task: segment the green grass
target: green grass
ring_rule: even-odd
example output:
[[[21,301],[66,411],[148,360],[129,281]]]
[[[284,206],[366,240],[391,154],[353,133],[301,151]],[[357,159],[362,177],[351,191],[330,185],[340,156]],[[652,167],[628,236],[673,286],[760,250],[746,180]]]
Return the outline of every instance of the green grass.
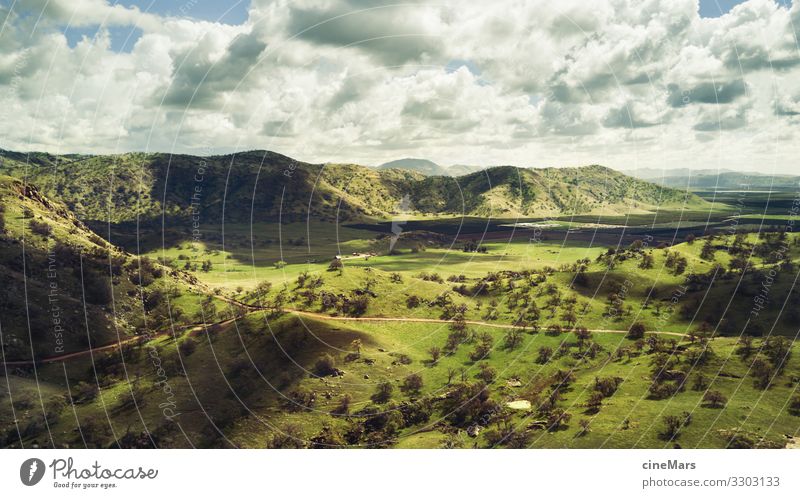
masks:
[[[210,342],[198,335],[198,349],[184,360],[188,376],[168,376],[179,408],[181,426],[190,438],[203,439],[209,426],[202,409],[217,421],[230,419],[228,411],[242,403],[248,408],[225,425],[226,438],[239,447],[264,447],[276,431],[293,424],[307,440],[327,427],[345,430],[349,423],[329,414],[345,393],[352,396],[351,413],[371,405],[370,397],[380,381],[387,380],[396,386],[391,401],[396,404],[416,398],[448,393],[448,369],[456,371],[453,382],[459,382],[462,374],[473,383],[479,366],[468,357],[473,344],[462,345],[454,355],[442,357],[435,365],[429,362],[428,348],[442,344],[448,332],[443,326],[428,324],[341,323],[285,317],[266,325],[257,314],[239,323],[238,332],[231,324]],[[507,350],[502,347],[503,330],[474,327],[475,332],[487,332],[495,338],[495,348],[484,362],[496,368],[497,378],[489,387],[492,398],[501,406],[510,400],[529,399],[536,408],[542,400],[542,387],[556,370],[572,370],[576,379],[562,394],[559,404],[573,416],[567,427],[559,431],[531,430],[530,447],[617,448],[656,448],[673,446],[660,436],[663,416],[691,412],[693,420],[676,441],[684,447],[724,447],[728,440],[724,431],[739,430],[778,443],[785,441],[784,434],[795,435],[800,431],[800,418],[787,414],[785,404],[797,390],[788,377],[800,367],[800,358],[796,349],[784,374],[768,391],[756,389],[743,361],[733,353],[735,340],[722,338],[711,341],[714,354],[708,364],[690,369],[690,379],[700,372],[714,380],[710,389],[719,390],[729,399],[724,409],[703,407],[702,393],[689,388],[666,400],[648,399],[647,392],[653,355],[647,354],[611,361],[609,353],[619,347],[633,344],[619,334],[594,334],[593,339],[603,348],[595,359],[579,360],[570,354],[542,365],[536,362],[539,347],[546,346],[556,349],[563,343],[576,353],[574,334],[553,337],[542,334],[526,334],[517,350]],[[68,406],[50,426],[58,444],[80,444],[73,420],[101,417],[108,409],[117,438],[131,426],[135,432],[144,418],[150,428],[170,427],[169,436],[159,433],[163,446],[186,444],[163,418],[159,403],[165,400],[164,392],[154,385],[156,377],[148,356],[130,357],[126,368],[131,379],[139,378],[141,393],[139,409],[117,407],[130,386],[123,375],[109,384],[93,402],[76,405],[75,414]],[[447,437],[463,446],[487,447],[486,432],[474,440],[441,420],[445,414],[434,408],[430,420],[403,428],[392,440],[391,446],[403,448],[439,447]],[[617,392],[605,400],[598,414],[588,412],[585,405],[596,377],[618,376],[624,379]],[[322,351],[333,355],[344,376],[319,379],[290,365],[296,362],[309,371]],[[65,391],[61,365],[41,368],[40,381],[45,400]],[[311,411],[288,411],[282,401],[285,394],[297,388],[316,393],[317,402]],[[400,392],[400,381],[413,372],[423,376],[423,390],[414,396]],[[248,359],[243,375],[230,373],[231,365],[241,358],[245,347],[266,378],[261,379]],[[35,387],[29,379],[10,377],[13,395],[31,397]],[[161,338],[155,344],[165,364],[177,357],[174,341]],[[510,423],[520,431],[538,419],[535,413],[513,411]],[[361,358],[352,362],[343,359],[355,337],[363,340]],[[73,383],[85,375],[86,361],[72,362],[67,371]],[[292,351],[291,363],[279,350],[278,345],[291,349],[294,335],[304,334],[306,339]],[[590,432],[580,437],[577,421],[590,420]],[[36,398],[25,413],[34,414],[39,405]],[[520,380],[521,387],[509,387],[510,379]],[[410,360],[407,365],[398,361],[403,354]],[[5,430],[13,430],[4,415]],[[275,371],[280,364],[288,375]],[[228,444],[217,438],[215,445]]]

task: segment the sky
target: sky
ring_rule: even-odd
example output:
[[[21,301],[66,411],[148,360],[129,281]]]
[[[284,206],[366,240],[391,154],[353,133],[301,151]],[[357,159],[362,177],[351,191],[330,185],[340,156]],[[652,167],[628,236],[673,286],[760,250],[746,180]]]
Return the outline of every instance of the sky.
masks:
[[[386,2],[371,0],[262,0],[221,2],[209,0],[0,0],[0,149],[62,153],[117,153],[133,151],[217,154],[256,149],[273,150],[305,161],[377,164],[404,157],[421,157],[443,164],[510,164],[533,167],[602,164],[619,169],[713,168],[800,174],[797,162],[800,140],[800,4],[785,0],[596,0],[496,0],[491,3],[461,0]]]

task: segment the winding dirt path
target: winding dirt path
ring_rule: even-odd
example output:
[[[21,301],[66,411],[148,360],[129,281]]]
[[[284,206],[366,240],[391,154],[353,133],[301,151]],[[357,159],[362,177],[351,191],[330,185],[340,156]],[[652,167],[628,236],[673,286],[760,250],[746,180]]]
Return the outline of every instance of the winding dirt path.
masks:
[[[172,329],[166,329],[156,333],[129,337],[116,342],[84,350],[32,360],[25,360],[0,362],[5,367],[18,367],[66,361],[96,353],[112,351],[127,345],[141,343],[168,335],[172,333]],[[392,317],[356,317],[332,316],[319,313],[288,308],[283,308],[284,312],[303,317],[332,321],[390,322],[421,323],[433,323],[444,324],[451,323],[451,320],[428,318]],[[193,335],[208,327],[223,326],[233,322],[238,318],[232,318],[208,324],[195,324],[183,328],[180,333],[186,332]],[[465,320],[466,324],[503,329],[509,329],[522,328],[517,325],[470,320]],[[687,337],[687,334],[664,331],[648,331],[647,334],[671,336],[680,338]],[[595,333],[626,334],[628,330],[598,329],[586,329],[590,332]],[[265,308],[252,305],[244,305],[231,300],[229,302],[240,305],[249,310],[244,315],[264,310]]]

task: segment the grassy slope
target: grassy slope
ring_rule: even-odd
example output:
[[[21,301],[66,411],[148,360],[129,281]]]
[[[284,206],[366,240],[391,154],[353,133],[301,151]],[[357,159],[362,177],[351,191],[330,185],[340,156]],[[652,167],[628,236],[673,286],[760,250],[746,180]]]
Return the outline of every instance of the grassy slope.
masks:
[[[405,195],[411,203],[404,210],[420,214],[484,216],[488,217],[545,216],[569,214],[645,213],[659,208],[707,209],[710,205],[696,196],[635,179],[601,166],[574,168],[526,169],[507,166],[493,168],[460,177],[427,177],[415,172],[394,169],[378,170],[350,164],[306,164],[272,152],[253,151],[230,156],[201,157],[178,155],[132,153],[109,156],[64,156],[6,153],[0,172],[40,185],[44,192],[64,202],[81,218],[116,223],[139,221],[160,223],[162,216],[190,225],[187,215],[199,204],[205,227],[218,225],[224,222],[262,221],[281,217],[284,221],[301,219],[347,220],[371,218],[388,219],[400,211]]]
[[[3,209],[4,226],[0,238],[0,266],[2,270],[4,356],[8,359],[29,358],[31,354],[48,356],[84,349],[90,344],[101,345],[155,326],[163,321],[170,312],[177,323],[181,323],[180,312],[187,316],[196,308],[201,296],[176,272],[156,265],[142,264],[135,258],[110,244],[90,231],[62,205],[45,197],[36,189],[10,177],[0,177],[0,205]],[[144,308],[143,301],[156,294],[163,295],[164,302]],[[183,304],[170,311],[168,299],[180,296]]]
[[[128,353],[126,372],[131,381],[136,378],[138,407],[122,405],[131,385],[118,367],[118,375],[103,376],[102,394],[92,402],[77,404],[75,414],[68,408],[53,418],[49,428],[58,444],[83,445],[73,420],[109,426],[103,415],[107,409],[117,438],[142,431],[142,418],[160,446],[189,446],[183,434],[195,445],[265,447],[273,435],[291,425],[305,441],[328,427],[345,432],[351,422],[329,414],[345,394],[352,396],[351,413],[371,405],[369,398],[378,382],[387,380],[395,385],[394,403],[447,393],[447,369],[456,369],[455,384],[463,367],[465,378],[472,383],[479,369],[467,356],[472,346],[464,344],[455,355],[442,358],[435,366],[428,363],[428,347],[442,343],[448,331],[441,326],[424,324],[340,324],[288,317],[268,322],[267,327],[262,316],[255,315],[210,335],[196,336],[197,350],[179,360],[173,340],[161,339],[154,345],[169,374],[169,382],[178,408],[180,428],[165,418],[159,405],[167,399],[162,388],[153,385],[155,375],[150,353]],[[576,353],[574,336],[525,335],[522,346],[512,352],[501,348],[503,330],[475,328],[495,336],[497,345],[486,362],[496,367],[498,378],[489,386],[492,398],[502,405],[509,400],[529,399],[535,408],[542,400],[542,388],[556,369],[572,370],[576,377],[558,404],[574,416],[566,428],[557,431],[529,430],[532,447],[671,447],[661,436],[661,416],[692,412],[693,421],[676,440],[684,447],[723,447],[730,441],[723,431],[736,430],[783,445],[785,434],[796,435],[800,429],[800,419],[787,413],[785,404],[796,389],[785,374],[767,391],[754,388],[746,363],[733,353],[733,339],[717,339],[710,343],[715,355],[705,366],[689,368],[691,378],[701,373],[714,380],[712,387],[729,398],[725,409],[702,407],[702,393],[688,389],[667,400],[647,399],[648,376],[654,356],[646,353],[628,359],[609,361],[609,352],[632,343],[619,335],[594,334],[603,351],[594,360],[576,360],[571,354],[542,365],[535,361],[539,346],[557,348],[564,342]],[[429,421],[402,428],[390,439],[390,444],[405,447],[438,447],[446,436],[457,445],[485,447],[488,443],[485,434],[473,440],[442,419],[445,414],[435,404]],[[606,400],[598,413],[588,413],[585,404],[596,376],[618,376],[624,380],[616,394]],[[35,384],[25,378],[11,377],[12,394],[29,418],[41,413]],[[59,364],[40,370],[41,391],[45,401],[65,391],[63,370]],[[320,379],[308,373],[321,352],[330,352],[345,375]],[[316,393],[317,401],[311,410],[288,410],[287,395],[297,389]],[[399,389],[399,381],[412,372],[423,376],[424,387],[418,395],[405,395]],[[81,379],[92,380],[87,360],[70,363],[67,371],[73,386]],[[539,418],[532,412],[512,412],[511,424],[521,431]],[[363,340],[361,359],[349,362],[343,359],[353,338]],[[0,404],[6,431],[15,434],[8,402]],[[591,431],[578,437],[577,420],[589,420]],[[110,428],[95,444],[114,445]],[[800,360],[796,350],[786,371],[797,371]],[[209,419],[222,428],[225,438],[215,433]],[[408,355],[409,365],[398,363],[399,354]],[[519,379],[521,387],[506,386],[510,379]],[[186,376],[178,375],[180,360],[185,365]],[[120,362],[110,354],[105,364]],[[378,408],[393,410],[390,404]],[[35,441],[46,443],[40,435]]]

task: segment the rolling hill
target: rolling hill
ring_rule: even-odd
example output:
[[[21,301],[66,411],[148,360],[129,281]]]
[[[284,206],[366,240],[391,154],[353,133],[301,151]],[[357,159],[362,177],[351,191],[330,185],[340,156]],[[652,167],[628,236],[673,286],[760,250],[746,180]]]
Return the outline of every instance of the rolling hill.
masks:
[[[412,158],[406,158],[402,159],[396,160],[379,165],[377,169],[400,169],[418,172],[428,176],[443,176],[448,175],[447,169],[429,160]]]
[[[488,217],[548,216],[569,214],[624,213],[645,212],[668,207],[706,208],[710,205],[694,195],[639,180],[602,166],[534,169],[500,166],[458,177],[426,176],[421,173],[402,169],[374,169],[353,164],[309,164],[269,151],[251,151],[232,155],[203,157],[182,155],[131,153],[118,155],[90,156],[6,153],[0,172],[38,186],[47,195],[64,203],[82,220],[143,225],[168,223],[191,229],[194,222],[209,227],[233,222],[244,223],[267,220],[298,221],[309,219],[346,221],[370,219],[388,219],[401,210],[427,215],[462,215]]]
[[[669,171],[646,169],[625,171],[626,174],[664,186],[673,188],[694,190],[741,189],[749,190],[756,189],[781,189],[796,188],[800,181],[800,177],[791,175],[773,175],[756,172],[740,172],[728,170],[712,170],[706,169],[693,171],[685,168]]]
[[[5,360],[16,360],[70,353],[136,335],[186,323],[200,301],[200,294],[192,283],[193,277],[146,258],[138,258],[114,246],[91,231],[62,204],[45,196],[35,187],[13,178],[0,176],[0,307],[2,311],[2,355]]]

